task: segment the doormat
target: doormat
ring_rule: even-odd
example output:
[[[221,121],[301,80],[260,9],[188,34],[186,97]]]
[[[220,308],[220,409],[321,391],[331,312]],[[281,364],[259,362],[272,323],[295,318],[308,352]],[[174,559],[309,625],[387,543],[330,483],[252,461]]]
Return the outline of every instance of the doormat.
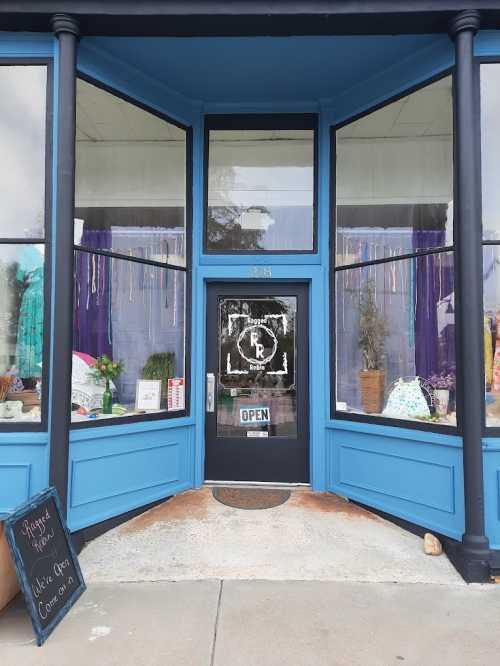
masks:
[[[280,505],[286,502],[290,496],[290,490],[255,488],[243,488],[220,487],[212,489],[213,497],[222,504],[235,508],[252,510],[272,508]]]

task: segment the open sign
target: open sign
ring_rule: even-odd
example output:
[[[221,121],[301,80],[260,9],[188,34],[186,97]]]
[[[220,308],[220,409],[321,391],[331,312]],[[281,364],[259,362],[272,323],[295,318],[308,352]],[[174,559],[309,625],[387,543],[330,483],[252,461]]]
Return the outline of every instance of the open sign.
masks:
[[[240,421],[241,425],[258,424],[258,425],[270,423],[271,419],[270,412],[270,408],[261,406],[255,406],[249,407],[240,408]]]

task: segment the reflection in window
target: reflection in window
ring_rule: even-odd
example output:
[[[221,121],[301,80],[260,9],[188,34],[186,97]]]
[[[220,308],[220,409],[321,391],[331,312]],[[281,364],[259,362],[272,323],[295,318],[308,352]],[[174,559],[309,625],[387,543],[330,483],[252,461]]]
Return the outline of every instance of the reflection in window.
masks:
[[[453,245],[453,134],[451,77],[447,77],[341,128],[337,133],[337,211],[336,262],[338,266],[408,254],[421,250]]]
[[[453,244],[453,133],[451,77],[447,77],[340,128],[336,137],[336,361],[335,370],[337,379],[336,408],[337,413],[371,414],[392,418],[451,425],[456,425],[455,392],[455,346],[453,254],[442,249]]]
[[[207,249],[213,252],[298,251],[313,251],[314,159],[314,130],[209,130],[208,195],[207,226],[206,232]]]
[[[21,238],[42,240],[44,236],[45,210],[45,152],[47,68],[43,66],[12,66],[0,65],[0,119],[1,173],[0,238]]]
[[[481,168],[482,190],[482,213],[483,239],[489,241],[500,240],[500,120],[500,63],[481,64],[480,74],[481,86]]]
[[[186,131],[112,94],[79,79],[77,86],[76,183],[75,238],[78,245],[113,251],[149,260],[183,266],[185,262]]]
[[[185,276],[184,272],[77,250],[75,254],[75,295],[72,395],[73,421],[87,421],[91,414],[102,417],[105,381],[95,375],[94,367],[97,359],[105,356],[111,360],[123,364],[123,370],[110,384],[113,407],[112,416],[134,415],[142,411],[154,412],[168,409],[168,379],[184,377],[184,340]],[[159,407],[144,410],[136,404],[138,380],[161,380]]]

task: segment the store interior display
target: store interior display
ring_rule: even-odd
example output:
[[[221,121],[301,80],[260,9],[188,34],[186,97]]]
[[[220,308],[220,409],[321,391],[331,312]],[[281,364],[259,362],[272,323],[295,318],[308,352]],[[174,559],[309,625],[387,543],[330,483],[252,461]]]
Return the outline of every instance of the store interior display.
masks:
[[[41,416],[42,367],[44,340],[44,246],[39,244],[0,245],[0,364],[1,380],[0,403],[0,419],[6,420],[40,421]]]
[[[160,411],[167,411],[166,383],[170,377],[184,378],[185,297],[186,289],[185,209],[186,202],[186,130],[86,81],[78,80],[77,87],[75,230],[72,415],[73,421],[137,415],[136,404],[137,382],[149,377],[162,380],[163,387]],[[104,365],[108,370],[99,376],[99,366]],[[114,373],[113,363],[121,370]]]

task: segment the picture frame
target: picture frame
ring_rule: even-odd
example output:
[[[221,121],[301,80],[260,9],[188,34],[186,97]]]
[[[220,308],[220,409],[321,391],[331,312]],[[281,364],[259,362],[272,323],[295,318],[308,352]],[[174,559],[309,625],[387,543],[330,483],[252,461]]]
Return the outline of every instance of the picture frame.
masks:
[[[161,404],[162,380],[137,380],[136,385],[136,401],[135,406],[136,410],[160,410]]]

